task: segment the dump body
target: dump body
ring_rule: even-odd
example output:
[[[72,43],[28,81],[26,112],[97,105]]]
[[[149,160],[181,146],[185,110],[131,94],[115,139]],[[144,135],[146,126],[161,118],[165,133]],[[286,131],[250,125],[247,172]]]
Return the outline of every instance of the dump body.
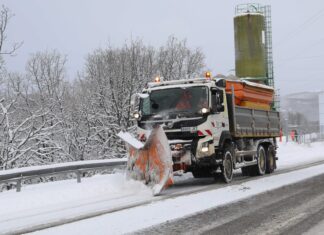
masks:
[[[279,112],[275,111],[255,109],[244,107],[237,106],[233,100],[233,94],[227,94],[230,130],[232,136],[236,138],[250,137],[251,138],[278,137],[280,134],[280,117]]]

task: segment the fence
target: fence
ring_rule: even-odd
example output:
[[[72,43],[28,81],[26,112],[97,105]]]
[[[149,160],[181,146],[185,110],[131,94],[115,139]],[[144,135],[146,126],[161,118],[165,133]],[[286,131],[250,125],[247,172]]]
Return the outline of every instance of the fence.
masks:
[[[0,171],[0,184],[6,184],[16,182],[16,191],[19,192],[21,191],[22,183],[27,180],[46,176],[59,175],[63,175],[69,173],[74,173],[76,176],[78,184],[81,182],[81,178],[83,173],[95,170],[114,168],[126,166],[127,159],[123,158],[121,159],[95,160],[91,161],[84,161],[65,163],[51,165],[32,167],[28,167],[8,170],[4,170]]]
[[[281,139],[281,142],[295,142],[300,144],[305,143],[310,143],[320,141],[324,141],[324,135],[320,133],[301,134],[295,134],[287,133],[283,135]]]

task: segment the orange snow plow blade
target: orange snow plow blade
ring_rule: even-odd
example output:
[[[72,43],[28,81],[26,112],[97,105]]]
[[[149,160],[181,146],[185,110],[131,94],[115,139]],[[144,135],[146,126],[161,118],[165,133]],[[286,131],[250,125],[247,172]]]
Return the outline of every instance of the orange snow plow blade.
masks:
[[[151,132],[145,143],[139,141],[126,132],[121,132],[117,135],[121,138],[127,143],[128,152],[127,175],[133,179],[143,181],[153,189],[153,194],[157,195],[164,189],[173,184],[173,178],[172,159],[171,152],[166,135],[161,127],[155,127]]]

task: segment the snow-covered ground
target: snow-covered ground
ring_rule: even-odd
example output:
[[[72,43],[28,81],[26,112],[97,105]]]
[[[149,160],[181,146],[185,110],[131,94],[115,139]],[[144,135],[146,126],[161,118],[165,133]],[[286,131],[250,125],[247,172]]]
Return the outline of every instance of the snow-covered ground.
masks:
[[[310,168],[264,178],[260,178],[238,185],[231,185],[227,187],[159,201],[153,197],[151,190],[139,182],[127,181],[123,172],[110,175],[105,175],[84,179],[81,184],[77,184],[74,180],[70,180],[34,185],[23,186],[22,192],[9,191],[0,193],[0,234],[19,228],[53,221],[53,219],[70,217],[79,214],[104,210],[109,210],[150,200],[154,198],[154,202],[149,204],[111,213],[74,223],[46,230],[38,231],[42,234],[117,234],[129,232],[202,211],[214,207],[235,201],[269,190],[289,184],[320,174],[324,173],[324,164]],[[279,169],[283,169],[316,161],[324,160],[324,143],[314,143],[307,145],[300,145],[290,142],[281,144],[278,153],[279,160],[277,164]],[[181,177],[177,179],[181,181]]]

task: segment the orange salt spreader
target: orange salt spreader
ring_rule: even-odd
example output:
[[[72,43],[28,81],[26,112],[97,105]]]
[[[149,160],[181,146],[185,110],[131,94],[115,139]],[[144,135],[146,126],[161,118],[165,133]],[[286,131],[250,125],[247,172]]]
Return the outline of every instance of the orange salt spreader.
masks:
[[[121,132],[117,135],[127,143],[128,153],[127,172],[127,176],[133,179],[142,181],[147,185],[152,188],[154,195],[158,195],[164,189],[173,184],[173,171],[172,167],[173,165],[170,147],[169,148],[168,140],[163,130],[160,126],[156,126],[151,131],[145,143],[139,141],[126,132]]]
[[[271,104],[273,101],[273,97],[274,91],[272,87],[257,83],[241,80],[226,80],[226,92],[231,94],[232,90],[232,86],[234,88],[235,100],[236,105],[254,109],[271,110]]]

